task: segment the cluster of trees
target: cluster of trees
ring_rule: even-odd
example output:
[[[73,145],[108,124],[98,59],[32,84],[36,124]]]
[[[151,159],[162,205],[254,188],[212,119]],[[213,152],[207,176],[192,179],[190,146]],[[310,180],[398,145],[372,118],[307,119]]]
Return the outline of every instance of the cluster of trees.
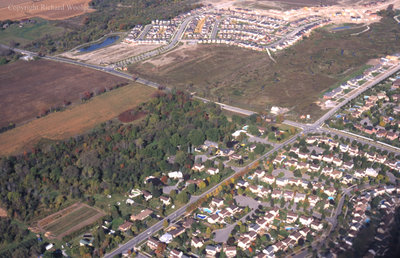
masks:
[[[8,63],[14,61],[18,60],[21,56],[20,54],[13,51],[9,49],[7,49],[0,47],[0,65],[3,65]]]
[[[214,140],[229,140],[234,127],[215,105],[201,103],[180,92],[175,94],[161,95],[138,107],[147,113],[146,117],[137,125],[124,125],[111,122],[105,123],[100,126],[87,135],[74,137],[66,141],[42,145],[23,155],[0,158],[0,205],[14,218],[26,221],[30,221],[47,210],[47,213],[61,208],[72,200],[81,200],[86,201],[87,197],[96,194],[124,193],[133,188],[146,188],[145,178],[151,175],[161,178],[161,173],[178,170],[189,171],[195,159],[190,152],[194,144],[198,144],[205,139]],[[167,158],[175,155],[175,164],[168,163]],[[186,200],[185,196],[180,196],[181,201]],[[162,183],[156,187],[162,187]]]
[[[0,133],[3,133],[4,132],[12,129],[15,128],[15,124],[13,123],[11,123],[6,126],[1,127],[0,129]]]
[[[89,6],[97,11],[87,14],[83,17],[83,25],[79,26],[75,24],[66,22],[60,22],[60,25],[69,28],[62,36],[53,37],[48,35],[27,45],[28,48],[43,53],[47,53],[64,51],[72,48],[78,45],[95,40],[110,32],[121,31],[125,31],[132,28],[136,25],[141,24],[147,24],[156,19],[170,19],[182,13],[187,12],[199,6],[195,4],[190,0],[98,0],[92,0]]]
[[[0,218],[0,257],[31,257],[40,255],[41,251],[37,238],[29,238],[30,233],[27,229],[23,228],[8,218]],[[14,247],[18,245],[18,248],[10,248],[6,245],[13,244]]]

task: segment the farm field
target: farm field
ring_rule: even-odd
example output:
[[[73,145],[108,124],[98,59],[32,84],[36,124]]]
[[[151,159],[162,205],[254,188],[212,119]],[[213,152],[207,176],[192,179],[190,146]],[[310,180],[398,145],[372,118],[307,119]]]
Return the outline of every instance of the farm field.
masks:
[[[44,111],[56,106],[63,106],[65,100],[74,103],[80,102],[80,95],[86,91],[90,91],[107,87],[113,87],[118,84],[128,82],[128,80],[105,73],[89,69],[68,64],[44,60],[39,60],[30,62],[20,61],[5,65],[3,65],[0,71],[0,90],[2,94],[0,96],[0,127],[6,126],[10,123],[21,123],[36,117]]]
[[[71,205],[71,206],[47,217],[37,222],[37,227],[44,232],[50,232],[50,238],[56,238],[60,240],[64,237],[86,226],[91,224],[105,215],[104,212],[97,209],[81,203]]]
[[[138,55],[156,48],[161,46],[156,44],[152,45],[131,45],[124,43],[120,43],[118,44],[112,45],[108,47],[101,48],[97,50],[85,53],[81,53],[77,50],[75,51],[63,53],[62,56],[69,58],[78,60],[90,63],[99,65],[104,64],[114,63],[121,60],[134,56]]]
[[[333,85],[341,82],[349,76],[355,73],[371,59],[400,51],[400,26],[391,18],[384,18],[381,23],[371,24],[371,30],[357,36],[350,36],[355,30],[340,31],[333,33],[323,29],[314,32],[310,37],[305,39],[294,46],[274,55],[277,63],[273,63],[266,53],[253,51],[240,48],[220,45],[208,45],[186,46],[141,63],[132,65],[130,71],[150,80],[188,90],[201,96],[235,106],[246,108],[257,111],[262,111],[273,106],[286,107],[290,109],[289,114],[295,117],[304,114],[310,114],[312,119],[321,115],[324,111],[319,108],[316,103],[323,93]]]
[[[6,155],[15,154],[31,147],[38,143],[41,139],[60,140],[78,135],[88,131],[99,124],[114,118],[126,110],[131,109],[143,102],[147,101],[155,90],[142,84],[133,83],[128,85],[103,94],[93,98],[86,103],[74,106],[64,111],[60,112],[52,113],[46,116],[32,121],[0,134],[0,155]]]
[[[8,20],[6,19],[14,20],[18,20],[30,18],[35,17],[40,17],[44,19],[53,20],[61,20],[80,15],[85,13],[95,11],[92,9],[90,9],[88,4],[91,0],[44,0],[40,1],[22,0],[8,1],[10,0],[0,0],[0,20]]]
[[[17,24],[12,24],[6,29],[0,31],[0,43],[8,45],[12,42],[19,43],[20,45],[24,45],[43,37],[46,35],[57,36],[68,30],[64,28],[57,26],[52,22],[38,18],[35,18],[36,23],[32,24],[25,24],[21,27]]]

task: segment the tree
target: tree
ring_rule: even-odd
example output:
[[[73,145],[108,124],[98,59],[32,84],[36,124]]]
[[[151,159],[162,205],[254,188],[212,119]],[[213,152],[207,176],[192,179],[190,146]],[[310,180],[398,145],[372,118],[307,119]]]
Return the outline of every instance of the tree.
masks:
[[[167,228],[169,224],[167,220],[165,219],[163,222],[163,227],[166,228]]]
[[[193,129],[195,130],[191,130],[188,136],[189,141],[195,146],[198,146],[204,143],[205,137],[203,131],[199,129]]]
[[[212,232],[210,227],[207,227],[206,231],[206,235],[209,237],[210,237]]]
[[[182,204],[186,204],[189,200],[189,194],[185,191],[183,191],[177,195],[177,201]]]
[[[178,165],[182,166],[184,165],[186,160],[186,156],[185,152],[181,151],[178,151],[175,157],[175,163],[180,164]]]
[[[254,153],[258,155],[262,154],[265,150],[265,146],[262,144],[258,143],[257,142],[256,147],[254,151]]]
[[[249,125],[248,130],[248,131],[251,135],[258,136],[260,134],[258,128],[254,125]]]

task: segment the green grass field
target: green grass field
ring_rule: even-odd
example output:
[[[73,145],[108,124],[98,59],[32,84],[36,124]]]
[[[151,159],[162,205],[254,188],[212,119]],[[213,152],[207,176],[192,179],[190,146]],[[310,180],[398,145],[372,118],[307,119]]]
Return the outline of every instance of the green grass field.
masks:
[[[69,231],[71,228],[87,220],[89,220],[99,214],[100,213],[96,210],[90,207],[85,206],[81,206],[81,207],[64,216],[52,223],[51,223],[43,228],[47,231],[48,231],[57,236]]]
[[[34,40],[40,39],[46,35],[50,35],[52,36],[60,34],[66,30],[64,28],[55,26],[53,22],[38,18],[35,18],[36,22],[35,24],[26,24],[19,28],[19,24],[14,24],[10,25],[7,29],[0,30],[0,43],[8,44],[12,41],[19,43],[22,45],[29,43]]]
[[[312,120],[324,113],[315,103],[326,90],[359,73],[369,60],[400,51],[400,26],[391,18],[383,18],[382,22],[371,24],[371,30],[357,36],[351,36],[354,30],[331,32],[323,28],[316,31],[309,37],[291,47],[274,55],[278,63],[273,63],[265,53],[221,45],[209,45],[187,46],[145,62],[132,65],[129,70],[145,78],[170,86],[188,90],[200,96],[220,101],[224,103],[257,111],[262,111],[276,105],[289,108],[291,118],[297,118],[301,114],[310,114]]]

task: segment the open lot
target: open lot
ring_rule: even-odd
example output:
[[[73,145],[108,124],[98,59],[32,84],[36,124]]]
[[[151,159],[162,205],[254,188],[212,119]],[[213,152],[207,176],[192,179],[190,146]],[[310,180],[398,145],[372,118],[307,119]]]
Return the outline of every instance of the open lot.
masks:
[[[55,106],[63,106],[65,100],[74,103],[80,102],[79,97],[83,92],[106,87],[112,87],[120,83],[127,82],[127,80],[105,73],[89,69],[68,64],[43,60],[30,62],[20,61],[5,65],[3,65],[0,71],[0,127],[5,126],[12,122],[17,124],[34,118],[45,110]]]
[[[0,43],[7,44],[5,45],[10,45],[11,42],[18,43],[21,45],[24,45],[41,38],[46,35],[53,36],[57,36],[62,34],[62,33],[67,31],[67,29],[60,26],[56,26],[55,22],[44,20],[40,18],[34,18],[35,23],[31,23],[25,24],[21,27],[18,23],[12,24],[7,28],[0,31]]]
[[[64,111],[60,112],[52,113],[44,117],[37,119],[8,131],[0,134],[0,155],[6,155],[18,153],[31,147],[38,143],[40,139],[61,140],[81,134],[91,129],[96,125],[114,118],[126,110],[134,108],[139,104],[149,99],[154,91],[152,88],[136,83],[134,83],[106,93],[96,97],[86,103],[74,106]]]
[[[372,24],[370,30],[357,36],[349,36],[361,29],[340,31],[333,33],[323,29],[317,30],[308,38],[301,41],[292,47],[276,54],[277,63],[272,63],[267,54],[239,48],[220,45],[206,45],[188,46],[175,50],[142,63],[131,65],[130,70],[145,78],[161,83],[195,92],[201,96],[236,106],[261,111],[273,105],[290,108],[292,115],[310,114],[312,118],[321,115],[322,111],[315,103],[323,93],[333,85],[339,83],[356,72],[371,59],[400,51],[400,26],[391,18],[385,18],[379,23]]]
[[[64,237],[84,227],[93,223],[105,215],[106,214],[102,211],[82,203],[72,204],[71,206],[53,214],[37,222],[37,227],[44,233],[49,231],[50,238],[56,238],[60,240]]]
[[[8,20],[6,19],[14,20],[18,20],[30,18],[35,17],[40,17],[45,19],[54,20],[60,20],[80,15],[85,13],[95,11],[92,9],[90,9],[88,3],[92,0],[43,0],[39,1],[25,0],[15,0],[11,1],[7,0],[0,0],[0,20]]]
[[[123,43],[113,45],[90,52],[79,52],[78,50],[70,52],[63,53],[62,56],[69,58],[78,60],[98,65],[114,63],[121,60],[134,56],[138,55],[156,48],[160,46],[155,44],[153,45],[134,45]]]

